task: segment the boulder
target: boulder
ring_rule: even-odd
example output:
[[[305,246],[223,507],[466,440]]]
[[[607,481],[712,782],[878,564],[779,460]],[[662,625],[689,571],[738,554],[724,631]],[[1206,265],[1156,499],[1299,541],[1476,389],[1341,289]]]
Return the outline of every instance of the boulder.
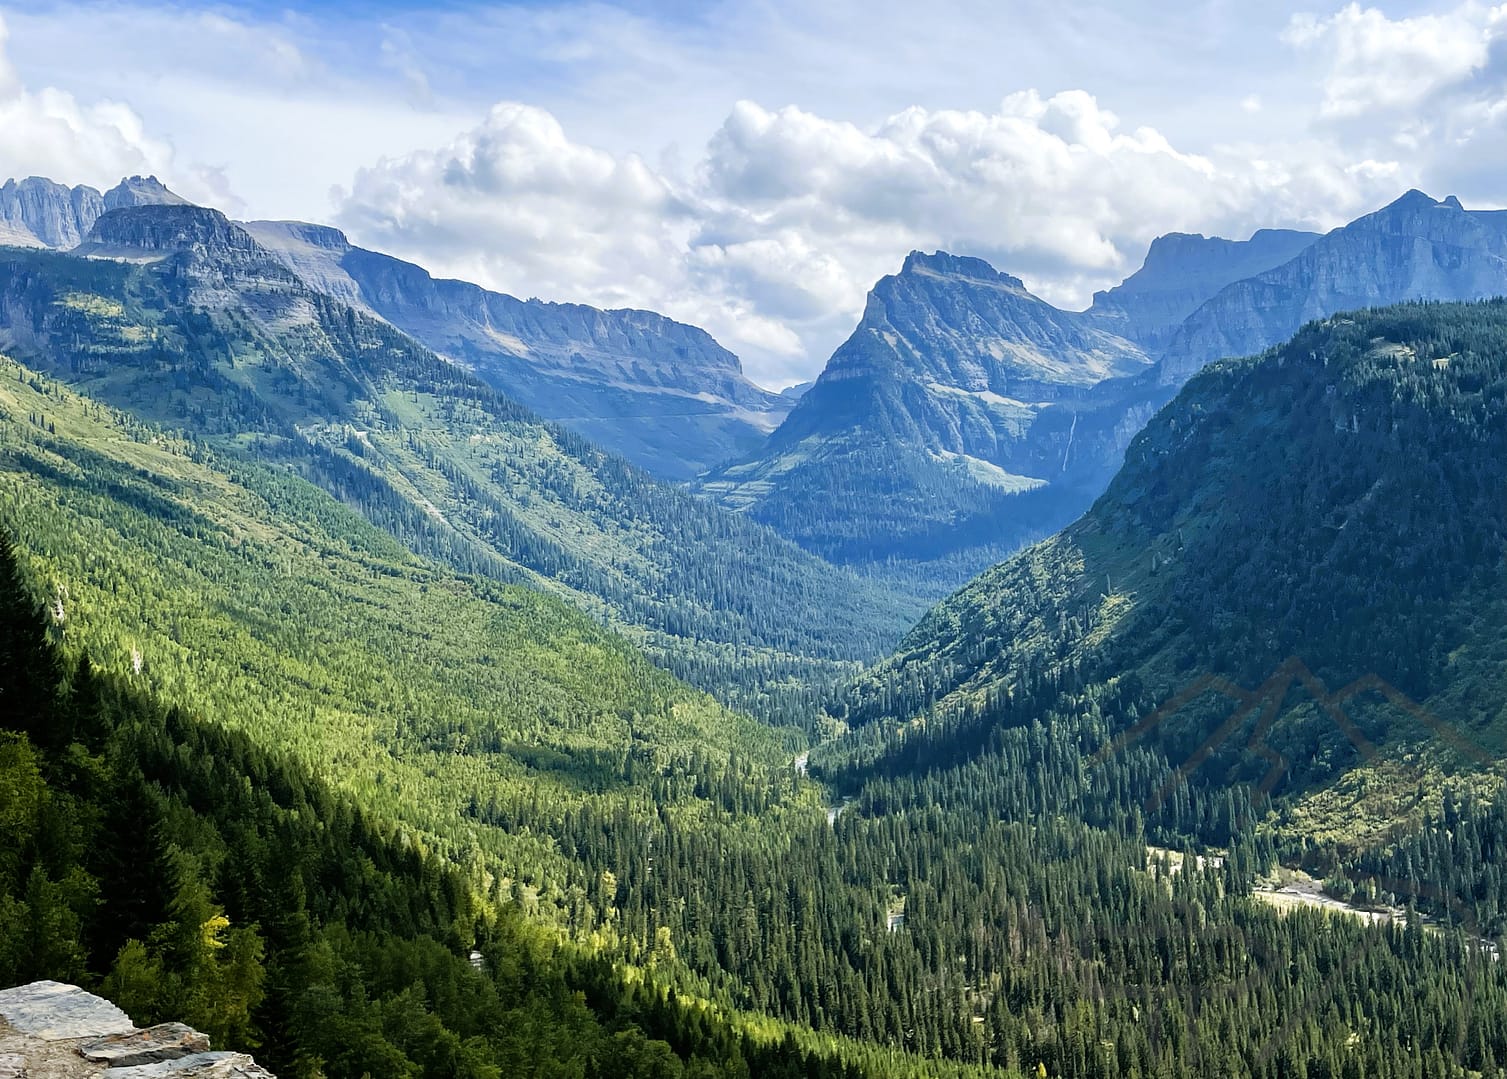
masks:
[[[76,986],[54,981],[40,981],[0,991],[0,1017],[18,1032],[46,1041],[102,1037],[135,1031],[134,1025],[126,1014],[113,1004]]]

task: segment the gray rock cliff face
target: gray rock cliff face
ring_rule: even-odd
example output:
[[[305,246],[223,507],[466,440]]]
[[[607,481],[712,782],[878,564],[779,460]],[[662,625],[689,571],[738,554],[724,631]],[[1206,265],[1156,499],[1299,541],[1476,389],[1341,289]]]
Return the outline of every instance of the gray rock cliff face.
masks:
[[[104,194],[102,200],[105,211],[152,205],[171,205],[184,206],[191,205],[189,201],[171,191],[154,176],[137,176],[126,177],[115,187]]]
[[[49,980],[45,980],[0,990],[0,1018],[13,1030],[43,1041],[52,1041],[82,1038],[97,1038],[130,1032],[135,1029],[128,1016],[115,1005],[76,986]]]
[[[1304,323],[1342,311],[1415,299],[1469,300],[1507,294],[1507,211],[1467,211],[1453,197],[1440,201],[1413,190],[1390,205],[1320,238],[1286,263],[1224,288],[1190,316],[1171,338],[1159,364],[1158,382],[1177,387],[1204,365],[1220,357],[1254,354],[1290,338]]]
[[[87,240],[97,220],[108,211],[150,205],[188,205],[187,201],[169,190],[155,177],[127,177],[105,194],[85,185],[71,187],[40,177],[8,180],[0,190],[0,244],[70,250]]]
[[[210,1051],[210,1038],[183,1024],[174,1022],[139,1030],[117,1005],[75,986],[50,980],[0,990],[0,1066],[17,1079],[54,1076],[80,1079],[276,1079],[244,1052]]]
[[[339,230],[300,222],[251,222],[245,227],[295,273],[317,290],[380,316],[546,418],[553,419],[664,478],[686,481],[713,464],[752,449],[787,415],[794,402],[754,385],[743,375],[739,359],[702,330],[644,310],[601,310],[585,305],[526,301],[461,281],[437,279],[417,265],[351,245]]]
[[[1136,342],[1153,354],[1163,349],[1180,324],[1207,300],[1232,283],[1272,269],[1294,258],[1320,237],[1316,233],[1288,230],[1262,229],[1245,241],[1178,233],[1161,236],[1152,242],[1142,267],[1115,288],[1095,294],[1090,312],[1104,328]]]
[[[94,189],[83,185],[71,188],[38,176],[19,180],[8,180],[0,189],[0,242],[16,245],[70,249],[81,242],[105,208],[102,196]]]
[[[240,257],[258,255],[271,257],[245,230],[231,222],[220,211],[184,204],[159,203],[109,210],[97,220],[85,240],[73,253],[88,257],[116,251],[142,257],[158,256],[188,250]]]

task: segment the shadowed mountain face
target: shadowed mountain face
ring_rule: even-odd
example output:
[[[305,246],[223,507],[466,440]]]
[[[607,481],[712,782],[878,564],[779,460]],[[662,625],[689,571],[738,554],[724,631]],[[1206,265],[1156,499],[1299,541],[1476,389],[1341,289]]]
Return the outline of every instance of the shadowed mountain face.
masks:
[[[1259,357],[1222,361],[1197,374],[1133,442],[1119,473],[1093,508],[1069,528],[988,571],[932,611],[887,660],[854,686],[848,719],[856,724],[906,722],[920,713],[949,718],[959,754],[988,741],[987,727],[1007,721],[1006,698],[1047,694],[1021,713],[1039,721],[1055,694],[1122,695],[1124,731],[1162,747],[1173,765],[1192,759],[1200,782],[1307,791],[1393,745],[1423,740],[1471,767],[1499,758],[1507,733],[1501,688],[1507,669],[1501,634],[1507,602],[1507,301],[1479,304],[1411,304],[1341,316],[1307,326],[1290,342]],[[1247,692],[1285,682],[1256,738],[1252,710],[1244,727],[1218,734]],[[1325,694],[1355,686],[1339,705]]]
[[[1413,300],[1466,301],[1507,295],[1507,211],[1466,211],[1454,197],[1439,201],[1413,190],[1388,206],[1319,238],[1286,263],[1225,287],[1194,311],[1172,335],[1154,368],[1133,379],[1109,382],[1097,387],[1083,412],[1043,417],[1034,435],[1045,449],[1075,445],[1075,483],[1086,491],[1102,491],[1137,431],[1198,370],[1219,357],[1252,355],[1284,342],[1308,322],[1341,312]]]
[[[897,557],[924,561],[946,557],[964,544],[981,548],[963,571],[977,568],[1031,534],[999,527],[999,515],[1015,496],[1047,488],[1048,480],[1022,451],[1032,423],[1041,410],[1075,399],[1103,380],[1144,371],[1152,361],[1134,343],[1103,330],[1087,315],[1061,311],[1031,294],[1019,280],[977,259],[917,252],[908,257],[900,273],[885,278],[873,289],[860,325],[759,454],[710,474],[700,488],[732,507],[745,509],[825,556],[855,562]]]
[[[1414,191],[1389,206],[1319,238],[1302,232],[1264,231],[1243,242],[1174,235],[1155,242],[1144,267],[1081,314],[1062,312],[1026,293],[1019,281],[969,258],[911,256],[902,273],[877,285],[858,330],[833,356],[826,371],[761,451],[707,476],[703,490],[830,558],[901,574],[937,595],[1017,545],[1066,525],[1103,491],[1131,439],[1191,375],[1213,359],[1256,353],[1289,338],[1305,322],[1344,310],[1416,299],[1472,300],[1507,294],[1507,212],[1468,212],[1453,198],[1440,202]]]
[[[1317,234],[1299,231],[1262,229],[1245,241],[1176,233],[1154,239],[1141,268],[1115,288],[1095,294],[1091,312],[1105,329],[1136,342],[1152,354],[1161,350],[1182,322],[1206,301],[1228,285],[1286,263],[1319,238]]]
[[[1159,366],[1158,382],[1176,387],[1212,358],[1252,354],[1287,339],[1308,321],[1343,311],[1411,299],[1469,300],[1507,293],[1507,211],[1466,211],[1453,196],[1441,202],[1413,190],[1389,206],[1321,237],[1287,262],[1221,290],[1186,320],[1169,341]]]
[[[794,401],[754,385],[744,377],[738,359],[703,331],[645,310],[599,310],[585,305],[524,301],[461,281],[437,279],[418,266],[351,245],[339,230],[296,222],[251,222],[245,227],[314,288],[382,317],[514,399],[668,480],[688,480],[715,464],[751,451],[789,413]]]

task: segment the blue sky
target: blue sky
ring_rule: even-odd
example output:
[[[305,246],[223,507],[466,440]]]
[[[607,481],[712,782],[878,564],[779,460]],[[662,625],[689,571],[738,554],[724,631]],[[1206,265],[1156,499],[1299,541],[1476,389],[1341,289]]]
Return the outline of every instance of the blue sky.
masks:
[[[1077,305],[1134,270],[1153,235],[1176,230],[1241,235],[1263,225],[1329,228],[1417,186],[1482,206],[1507,203],[1507,8],[1481,4],[1090,4],[1014,1],[762,3],[182,5],[103,3],[0,6],[7,34],[0,66],[0,172],[106,185],[124,171],[154,171],[185,194],[243,217],[296,217],[340,224],[358,241],[522,296],[651,307],[705,326],[742,355],[751,375],[774,386],[811,375],[854,324],[868,287],[915,246],[982,255],[1062,305]]]

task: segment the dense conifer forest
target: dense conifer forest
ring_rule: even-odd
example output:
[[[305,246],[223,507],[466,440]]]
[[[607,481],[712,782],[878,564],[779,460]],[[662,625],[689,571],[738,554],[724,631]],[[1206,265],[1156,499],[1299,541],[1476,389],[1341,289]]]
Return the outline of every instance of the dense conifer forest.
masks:
[[[87,983],[146,1019],[181,1017],[289,1075],[790,1076],[1493,1076],[1507,1057],[1501,846],[1507,819],[1493,739],[1502,733],[1507,305],[1416,305],[1328,320],[1264,356],[1212,366],[1150,425],[1106,496],[1078,524],[1005,562],[929,614],[892,655],[835,692],[802,637],[834,632],[831,624],[768,630],[750,577],[708,608],[685,599],[717,591],[722,519],[625,471],[614,496],[594,486],[620,466],[516,452],[547,429],[522,416],[501,421],[483,392],[379,326],[321,314],[313,325],[349,346],[311,345],[284,369],[257,328],[226,338],[226,315],[148,314],[173,294],[148,271],[107,268],[62,290],[25,257],[4,287],[95,342],[112,325],[113,353],[78,349],[83,394],[21,363],[0,362],[0,819],[0,979],[55,977]],[[622,490],[665,530],[592,564],[651,560],[663,592],[622,592],[577,564],[607,532],[506,558],[473,542],[507,484],[559,507],[597,505],[606,532]],[[256,408],[310,409],[353,354],[367,356],[354,389],[387,420],[331,425],[255,417]],[[1346,910],[1274,907],[1275,882],[1302,870]],[[804,588],[803,565],[775,544],[760,587]],[[167,412],[141,407],[145,371],[182,377]],[[488,467],[530,476],[487,480],[465,447],[514,437]],[[761,722],[727,705],[738,686],[763,700]],[[160,363],[124,357],[128,341],[172,349]],[[651,626],[698,647],[656,653]],[[444,490],[454,501],[430,515],[413,492]],[[695,556],[660,546],[707,528]],[[304,387],[236,398],[264,378]],[[691,664],[722,701],[677,679]]]

